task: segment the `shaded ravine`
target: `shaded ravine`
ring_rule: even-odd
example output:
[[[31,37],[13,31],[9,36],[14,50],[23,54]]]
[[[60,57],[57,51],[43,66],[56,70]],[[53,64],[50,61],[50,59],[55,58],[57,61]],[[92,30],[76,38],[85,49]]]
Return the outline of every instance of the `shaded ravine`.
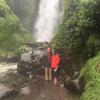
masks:
[[[31,79],[27,82],[25,86],[26,88],[26,90],[24,89],[23,91],[25,92],[26,91],[26,93],[23,93],[21,89],[17,95],[11,95],[11,96],[4,99],[2,100],[79,100],[79,96],[69,93],[64,87],[59,86],[55,86],[52,82],[53,81],[48,82],[43,80],[45,79],[41,78],[40,79],[40,75],[39,77]]]

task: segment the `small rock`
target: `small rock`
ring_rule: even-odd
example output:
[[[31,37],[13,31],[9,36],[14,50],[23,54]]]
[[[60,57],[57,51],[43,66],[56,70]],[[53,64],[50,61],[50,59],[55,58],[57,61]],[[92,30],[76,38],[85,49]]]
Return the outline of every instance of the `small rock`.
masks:
[[[61,84],[58,86],[63,87],[64,87],[64,84]]]
[[[21,89],[21,94],[27,95],[30,94],[31,91],[29,87],[25,87]]]
[[[18,73],[15,69],[14,73]]]
[[[33,77],[32,73],[31,75],[30,73],[29,78],[32,79]]]

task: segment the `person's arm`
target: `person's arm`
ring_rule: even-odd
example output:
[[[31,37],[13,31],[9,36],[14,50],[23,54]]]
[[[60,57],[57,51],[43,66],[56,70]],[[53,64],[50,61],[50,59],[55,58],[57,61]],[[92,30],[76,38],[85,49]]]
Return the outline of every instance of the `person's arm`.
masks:
[[[57,56],[57,64],[58,66],[60,62],[60,58],[58,54]]]
[[[60,58],[58,54],[57,53],[56,60],[56,65],[57,65],[55,69],[55,71],[58,69],[60,61]]]

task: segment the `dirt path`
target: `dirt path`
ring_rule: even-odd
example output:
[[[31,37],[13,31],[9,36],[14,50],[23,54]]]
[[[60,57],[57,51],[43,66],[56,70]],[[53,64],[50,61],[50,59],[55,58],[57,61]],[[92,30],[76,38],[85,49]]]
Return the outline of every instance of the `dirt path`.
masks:
[[[21,90],[23,92],[18,94],[19,95],[8,97],[10,98],[3,99],[6,100],[79,100],[79,97],[74,95],[75,94],[72,94],[65,90],[64,87],[56,86],[51,82],[47,82],[45,81],[41,78],[36,78],[38,79],[33,80],[35,79],[30,80],[27,84],[26,82],[25,88]],[[26,94],[25,92],[26,90]]]

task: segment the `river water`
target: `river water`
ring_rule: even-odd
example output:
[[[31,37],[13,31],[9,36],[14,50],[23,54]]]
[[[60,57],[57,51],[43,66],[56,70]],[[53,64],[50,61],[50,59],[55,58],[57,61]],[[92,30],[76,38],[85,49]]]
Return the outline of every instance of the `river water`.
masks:
[[[4,62],[0,63],[0,75],[5,73],[9,70],[13,70],[17,69],[17,64],[15,63],[9,63]]]

